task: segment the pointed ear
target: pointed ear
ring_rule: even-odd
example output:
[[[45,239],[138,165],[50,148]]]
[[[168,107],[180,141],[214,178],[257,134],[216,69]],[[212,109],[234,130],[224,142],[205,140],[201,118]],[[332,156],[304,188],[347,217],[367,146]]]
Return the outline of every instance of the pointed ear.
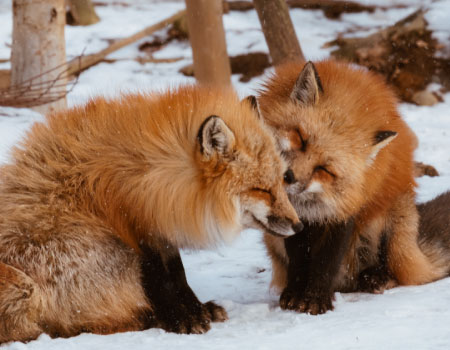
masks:
[[[248,103],[254,111],[255,113],[259,118],[260,119],[262,119],[262,117],[257,99],[254,95],[249,95],[240,102],[244,103]]]
[[[310,60],[305,65],[296,82],[290,95],[291,99],[305,106],[318,104],[319,100],[320,94],[323,93],[323,89],[321,81],[316,69],[314,65]]]
[[[369,157],[369,163],[371,163],[376,157],[380,150],[387,146],[387,145],[397,137],[397,133],[398,132],[386,130],[388,131],[378,131],[375,136],[373,142],[373,146],[372,151]]]
[[[197,139],[200,147],[200,151],[203,155],[207,159],[213,156],[214,152],[220,156],[218,157],[223,157],[231,153],[235,143],[235,138],[234,134],[220,117],[213,115],[207,117],[201,125],[198,132]]]

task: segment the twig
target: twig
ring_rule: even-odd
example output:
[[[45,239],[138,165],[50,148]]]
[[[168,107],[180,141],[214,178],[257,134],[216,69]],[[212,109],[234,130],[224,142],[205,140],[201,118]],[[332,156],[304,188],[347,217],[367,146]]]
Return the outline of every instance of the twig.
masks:
[[[181,10],[170,17],[161,21],[142,30],[136,33],[131,36],[117,41],[113,43],[109,46],[103,50],[97,53],[85,56],[81,58],[79,63],[68,63],[68,75],[76,75],[88,68],[102,61],[107,55],[120,49],[145,37],[161,29],[183,17],[185,14],[185,10]]]
[[[166,58],[153,58],[149,57],[149,58],[142,57],[139,57],[135,58],[125,58],[111,59],[105,58],[100,62],[113,63],[121,61],[128,61],[132,60],[137,61],[137,62],[142,64],[147,63],[170,63],[177,62],[184,59],[184,57]]]
[[[42,105],[59,100],[72,91],[78,80],[78,77],[74,80],[67,82],[69,77],[68,70],[68,64],[65,63],[50,70],[28,79],[18,84],[12,85],[8,88],[0,89],[0,106],[19,107],[32,107]],[[58,72],[55,78],[49,79],[50,80],[37,81],[51,73],[55,73]],[[78,57],[68,63],[70,64],[75,64],[79,61],[81,57]]]

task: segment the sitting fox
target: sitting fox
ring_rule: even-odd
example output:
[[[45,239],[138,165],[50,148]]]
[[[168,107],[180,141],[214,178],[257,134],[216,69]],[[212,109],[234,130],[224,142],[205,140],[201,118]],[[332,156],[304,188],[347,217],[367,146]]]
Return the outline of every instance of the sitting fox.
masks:
[[[282,308],[318,314],[333,308],[332,299],[335,291],[363,291],[378,292],[395,285],[413,285],[426,283],[447,276],[450,271],[450,194],[446,194],[435,201],[419,206],[420,220],[415,202],[415,189],[413,153],[417,145],[417,138],[397,112],[394,94],[381,78],[370,72],[330,60],[314,63],[290,63],[277,68],[275,73],[266,83],[258,99],[258,107],[263,118],[275,133],[284,156],[292,170],[286,174],[289,197],[305,227],[301,234],[284,239],[266,235],[265,239],[273,264],[273,284],[282,290],[280,304]],[[437,203],[446,204],[435,218]]]
[[[260,121],[248,102],[240,102],[233,91],[186,86],[159,94],[125,96],[116,100],[94,99],[85,106],[48,116],[44,123],[35,124],[20,145],[13,149],[11,163],[0,168],[0,342],[32,340],[44,332],[53,337],[69,337],[84,332],[104,334],[158,327],[177,333],[204,333],[210,328],[210,322],[226,320],[227,314],[222,307],[212,302],[201,303],[187,283],[178,248],[186,247],[201,249],[232,240],[245,227],[258,227],[281,237],[292,235],[303,227],[284,190],[283,179],[286,169],[270,133]]]

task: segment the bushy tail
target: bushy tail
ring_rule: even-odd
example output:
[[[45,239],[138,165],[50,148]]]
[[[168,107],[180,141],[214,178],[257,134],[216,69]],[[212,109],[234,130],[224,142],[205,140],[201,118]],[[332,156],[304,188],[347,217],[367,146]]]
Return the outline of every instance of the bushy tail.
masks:
[[[442,277],[447,277],[450,273],[450,191],[442,194],[430,201],[417,206],[420,218],[419,231],[419,245],[423,252],[427,256],[438,271],[442,271]]]

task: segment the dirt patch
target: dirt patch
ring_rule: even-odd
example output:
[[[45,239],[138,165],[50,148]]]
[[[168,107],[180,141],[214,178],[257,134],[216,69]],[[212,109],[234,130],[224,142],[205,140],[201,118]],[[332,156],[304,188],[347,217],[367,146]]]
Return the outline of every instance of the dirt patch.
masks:
[[[250,81],[253,77],[262,75],[266,68],[270,67],[269,56],[264,53],[259,52],[255,53],[252,53],[234,56],[230,57],[230,62],[231,66],[232,74],[241,74],[240,81],[242,82],[246,82]]]
[[[306,10],[322,10],[327,18],[334,19],[339,19],[342,14],[345,13],[373,12],[377,9],[385,9],[388,7],[371,5],[364,5],[356,2],[350,1],[322,0],[287,0],[287,3],[290,8],[300,8]],[[233,11],[246,11],[254,9],[253,3],[248,1],[224,1],[224,12]],[[389,8],[399,8],[405,6],[399,5],[394,6],[389,6]]]
[[[434,177],[439,176],[439,174],[438,172],[433,166],[425,164],[421,162],[415,162],[414,176],[417,177],[427,176]]]
[[[240,81],[242,82],[246,82],[250,81],[253,77],[259,76],[263,74],[266,68],[270,67],[269,57],[267,54],[260,52],[255,52],[257,53],[252,53],[234,56],[229,56],[232,74],[241,74]],[[194,76],[194,70],[193,65],[188,65],[179,70],[180,72],[186,76]]]
[[[391,26],[364,38],[339,38],[327,44],[328,46],[337,45],[338,49],[332,52],[332,56],[362,65],[385,76],[387,81],[393,85],[399,97],[404,101],[419,104],[432,104],[431,101],[433,93],[425,93],[427,85],[433,82],[441,84],[447,91],[450,86],[450,60],[436,57],[437,51],[441,48],[438,42],[432,38],[432,32],[428,29],[423,10],[420,10]],[[435,96],[435,100],[439,100],[439,96]]]

